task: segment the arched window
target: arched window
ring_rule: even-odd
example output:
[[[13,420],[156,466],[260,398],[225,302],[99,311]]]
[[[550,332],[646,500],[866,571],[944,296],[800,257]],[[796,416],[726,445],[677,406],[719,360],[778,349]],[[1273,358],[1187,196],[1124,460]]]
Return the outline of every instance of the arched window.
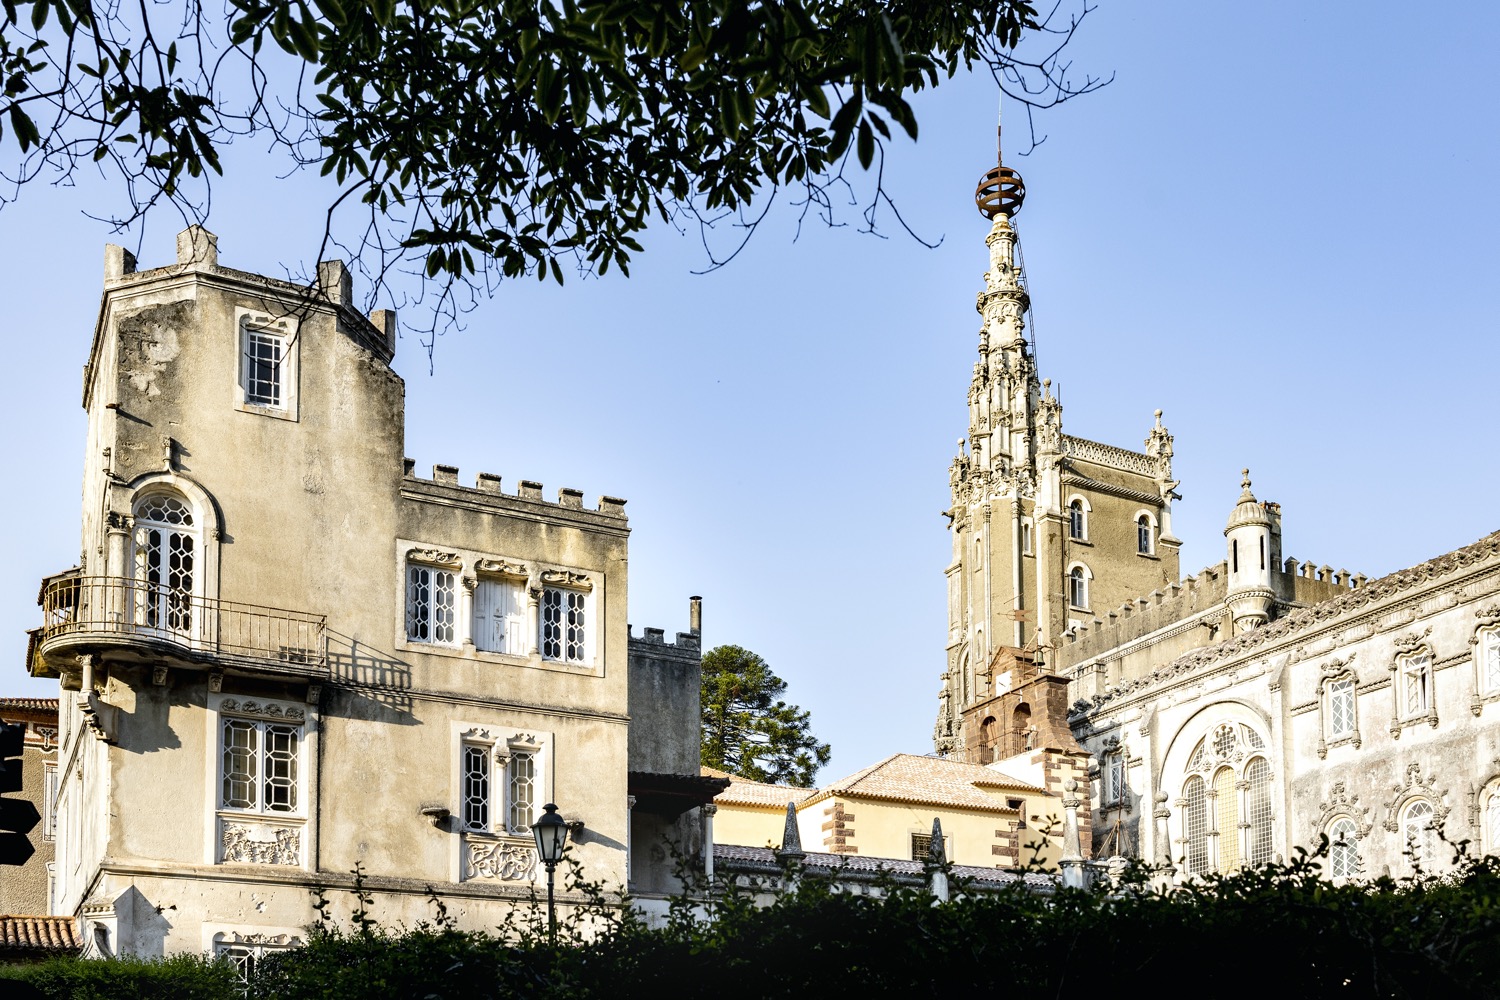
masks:
[[[1245,797],[1245,812],[1249,825],[1247,862],[1252,865],[1268,864],[1272,859],[1272,842],[1270,768],[1265,758],[1255,757],[1246,764],[1244,776],[1247,787]]]
[[[1188,758],[1182,796],[1183,826],[1188,874],[1231,873],[1242,866],[1266,864],[1273,859],[1273,796],[1271,767],[1264,754],[1265,742],[1249,725],[1226,721],[1218,723],[1199,741]]]
[[[1088,575],[1086,569],[1081,566],[1074,566],[1069,573],[1069,602],[1072,607],[1082,609],[1088,609]]]
[[[193,511],[183,499],[171,493],[157,492],[140,497],[134,506],[132,615],[135,625],[180,635],[191,635],[195,630],[194,598],[198,576],[198,538]]]
[[[1031,722],[1032,713],[1029,705],[1024,702],[1017,706],[1012,715],[1012,730],[1020,739],[1023,746],[1030,750]]]
[[[1358,876],[1360,864],[1357,839],[1357,827],[1349,817],[1340,817],[1329,826],[1327,833],[1330,842],[1329,865],[1329,873],[1332,878],[1354,878]]]
[[[1194,875],[1205,874],[1208,870],[1207,816],[1205,784],[1201,776],[1193,775],[1184,783],[1183,796],[1183,827],[1186,844],[1185,858],[1188,873]]]
[[[1403,848],[1409,857],[1412,865],[1430,873],[1435,865],[1437,853],[1437,837],[1434,822],[1434,807],[1428,800],[1420,798],[1411,801],[1402,812],[1401,828],[1403,837]]]
[[[1488,695],[1500,694],[1500,627],[1492,627],[1481,631],[1476,635],[1479,660],[1479,689],[1481,694]]]
[[[1148,515],[1142,513],[1137,520],[1137,532],[1138,554],[1145,555],[1154,555],[1154,533],[1152,524]]]
[[[1214,774],[1212,788],[1214,799],[1214,828],[1217,835],[1217,870],[1227,874],[1237,869],[1241,862],[1239,830],[1239,813],[1235,774],[1230,766],[1222,767]]]
[[[1500,855],[1500,785],[1492,786],[1485,808],[1484,817],[1485,849],[1486,853]]]
[[[1069,505],[1069,526],[1070,538],[1077,540],[1086,540],[1087,534],[1086,508],[1081,498],[1074,498]]]

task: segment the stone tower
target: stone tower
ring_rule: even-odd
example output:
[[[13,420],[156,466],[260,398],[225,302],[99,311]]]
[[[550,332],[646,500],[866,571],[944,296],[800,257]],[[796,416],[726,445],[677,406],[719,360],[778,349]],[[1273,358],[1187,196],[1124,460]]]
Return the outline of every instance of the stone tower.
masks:
[[[1229,570],[1227,601],[1233,617],[1234,632],[1238,634],[1268,622],[1272,617],[1276,596],[1273,587],[1273,573],[1279,566],[1279,531],[1274,532],[1270,508],[1256,500],[1251,490],[1249,470],[1243,471],[1242,492],[1225,528],[1227,562]]]
[[[989,267],[976,303],[982,322],[968,395],[968,429],[950,469],[952,559],[947,569],[949,621],[947,657],[934,740],[938,753],[984,763],[1050,742],[1071,743],[1065,720],[1066,683],[1060,676],[1045,684],[1048,655],[1065,631],[1177,579],[1179,541],[1171,534],[1172,436],[1161,424],[1160,410],[1140,452],[1063,434],[1061,404],[1048,379],[1040,379],[1026,332],[1030,301],[1014,218],[1026,196],[1020,175],[1001,161],[983,176],[976,191],[976,205],[989,222]]]

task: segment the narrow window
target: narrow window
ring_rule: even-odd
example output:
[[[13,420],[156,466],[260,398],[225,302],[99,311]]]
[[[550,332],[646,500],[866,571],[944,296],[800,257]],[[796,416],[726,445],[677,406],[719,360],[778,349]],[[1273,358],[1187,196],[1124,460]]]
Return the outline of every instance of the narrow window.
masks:
[[[1238,794],[1234,772],[1230,767],[1222,767],[1214,774],[1213,785],[1215,804],[1213,816],[1215,823],[1217,850],[1216,871],[1225,874],[1235,871],[1241,864],[1239,821]]]
[[[1265,540],[1262,536],[1259,540],[1260,568],[1262,570],[1266,569],[1265,562]]]
[[[1349,735],[1355,730],[1355,703],[1356,693],[1354,679],[1346,677],[1331,683],[1328,688],[1329,731],[1328,736],[1333,739]]]
[[[1084,569],[1080,567],[1074,567],[1069,573],[1069,591],[1070,603],[1074,608],[1083,609],[1088,609],[1088,581]]]
[[[193,632],[196,565],[196,535],[192,510],[181,500],[171,495],[155,494],[142,499],[135,506],[133,615],[135,625],[185,636]]]
[[[1232,572],[1239,572],[1238,555],[1238,543],[1236,539],[1232,541]]]
[[[1409,716],[1418,716],[1428,712],[1431,704],[1431,659],[1425,653],[1404,658],[1401,662],[1401,677],[1404,702],[1404,715]]]
[[[536,765],[534,753],[519,750],[512,752],[507,768],[507,820],[510,831],[515,834],[527,835],[534,820]]]
[[[462,751],[462,801],[461,822],[465,830],[484,832],[489,830],[489,808],[491,791],[490,748],[484,745],[464,744]]]
[[[1272,820],[1270,770],[1268,762],[1263,758],[1257,757],[1251,759],[1245,768],[1244,777],[1247,785],[1246,796],[1246,809],[1249,825],[1248,862],[1252,865],[1263,865],[1272,861]]]
[[[1486,848],[1488,854],[1500,854],[1500,788],[1493,788],[1487,802],[1485,814],[1485,829],[1487,836]]]
[[[451,644],[455,642],[456,577],[451,571],[413,564],[408,566],[407,589],[407,637],[409,641]]]
[[[54,763],[44,763],[43,799],[43,839],[48,840],[54,840],[56,835],[56,802],[59,786],[58,765]]]
[[[1207,873],[1208,868],[1207,807],[1205,784],[1201,777],[1193,775],[1185,783],[1183,793],[1183,834],[1186,841],[1186,866],[1189,874],[1198,875]]]
[[[1021,542],[1023,554],[1032,554],[1032,526],[1030,520],[1023,520],[1021,523]]]
[[[1500,693],[1500,629],[1492,629],[1483,633],[1481,645],[1482,664],[1481,673],[1482,684],[1486,693]]]
[[[1330,841],[1329,856],[1329,872],[1332,878],[1356,878],[1359,873],[1359,861],[1356,826],[1352,820],[1342,816],[1329,826],[1328,835]]]
[[[1153,533],[1150,519],[1144,514],[1139,517],[1137,522],[1138,532],[1138,553],[1144,555],[1153,555]]]
[[[1124,753],[1118,751],[1107,755],[1105,760],[1103,798],[1105,803],[1114,804],[1123,802],[1126,794],[1125,777],[1125,760]]]
[[[279,408],[283,407],[283,368],[284,342],[281,337],[261,331],[246,329],[243,334],[242,383],[246,403]]]
[[[223,723],[222,755],[223,759],[222,806],[226,808],[253,809],[258,806],[257,792],[258,736],[256,724],[245,720],[225,719]]]
[[[1432,872],[1435,863],[1437,839],[1434,824],[1434,809],[1431,803],[1424,799],[1417,799],[1407,806],[1403,814],[1402,827],[1405,849],[1414,868],[1420,866],[1425,872]]]
[[[1070,518],[1070,537],[1077,540],[1084,540],[1086,536],[1086,530],[1085,511],[1081,499],[1075,499],[1069,504]]]

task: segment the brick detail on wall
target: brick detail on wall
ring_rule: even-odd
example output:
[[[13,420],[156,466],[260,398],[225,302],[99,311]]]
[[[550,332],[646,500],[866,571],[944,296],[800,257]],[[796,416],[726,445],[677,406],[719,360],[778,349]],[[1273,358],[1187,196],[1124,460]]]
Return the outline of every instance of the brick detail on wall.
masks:
[[[843,802],[835,799],[830,806],[825,808],[826,819],[821,826],[824,838],[824,846],[829,853],[842,854],[858,854],[858,849],[854,842],[855,831],[852,825],[855,817],[853,813],[846,811]]]

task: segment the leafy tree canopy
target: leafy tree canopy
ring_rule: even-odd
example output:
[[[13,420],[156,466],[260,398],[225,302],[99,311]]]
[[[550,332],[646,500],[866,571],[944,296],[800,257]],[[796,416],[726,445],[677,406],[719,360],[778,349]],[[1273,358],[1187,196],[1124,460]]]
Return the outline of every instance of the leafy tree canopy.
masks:
[[[1074,86],[1059,55],[1084,12],[1039,16],[1031,0],[415,0],[223,0],[222,6],[192,0],[107,4],[86,0],[0,0],[0,174],[9,182],[0,203],[37,178],[66,181],[91,161],[122,183],[129,205],[111,220],[125,230],[156,206],[170,203],[189,221],[204,221],[225,146],[248,135],[268,139],[297,167],[315,168],[330,180],[328,223],[320,255],[335,249],[360,263],[378,295],[393,274],[412,269],[436,292],[424,313],[441,323],[498,280],[532,274],[562,282],[565,264],[583,274],[627,269],[640,232],[655,215],[680,228],[727,220],[736,237],[726,254],[709,249],[711,267],[731,258],[784,187],[800,194],[803,210],[831,218],[830,193],[852,156],[876,178],[864,218],[872,230],[885,197],[878,180],[886,142],[897,129],[915,139],[919,126],[906,96],[978,64],[989,65],[1007,91],[1032,108],[1097,87],[1093,78]]]
[[[701,763],[755,781],[810,787],[818,769],[829,761],[831,745],[819,742],[811,731],[809,713],[780,699],[787,687],[761,656],[737,646],[727,645],[711,649],[702,659],[701,713]]]

